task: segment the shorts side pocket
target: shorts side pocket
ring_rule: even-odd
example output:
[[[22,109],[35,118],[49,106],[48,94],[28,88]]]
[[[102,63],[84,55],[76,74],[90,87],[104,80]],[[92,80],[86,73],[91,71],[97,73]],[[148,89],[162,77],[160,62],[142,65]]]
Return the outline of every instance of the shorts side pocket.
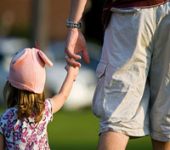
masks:
[[[107,65],[106,63],[100,62],[97,67],[96,71],[96,75],[98,79],[98,80],[95,92],[93,97],[92,110],[94,114],[95,115],[100,118],[101,117],[105,116],[104,115],[103,103],[104,99],[104,85],[105,79],[104,81],[105,75],[105,73]]]
[[[102,62],[100,62],[97,67],[96,71],[96,75],[98,79],[102,78],[102,76],[104,76],[107,64]]]

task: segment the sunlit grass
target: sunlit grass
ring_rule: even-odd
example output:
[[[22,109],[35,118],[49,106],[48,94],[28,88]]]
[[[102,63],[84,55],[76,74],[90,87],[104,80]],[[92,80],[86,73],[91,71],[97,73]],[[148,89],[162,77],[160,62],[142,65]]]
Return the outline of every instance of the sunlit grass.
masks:
[[[86,110],[82,111],[62,111],[56,114],[52,123],[51,122],[48,129],[49,133],[49,139],[51,147],[52,150],[54,149],[65,150],[92,150],[96,149],[96,145],[98,138],[98,123],[97,119],[93,116],[89,110]]]
[[[64,150],[95,150],[98,140],[98,119],[96,119],[93,115],[90,110],[85,110],[83,111],[62,111],[56,114],[52,123],[50,124],[48,129],[49,133],[49,139],[51,147],[52,150],[57,150],[55,149]],[[130,140],[129,144],[128,145],[127,150],[151,150],[150,138],[148,137],[144,137],[146,138],[141,138]]]

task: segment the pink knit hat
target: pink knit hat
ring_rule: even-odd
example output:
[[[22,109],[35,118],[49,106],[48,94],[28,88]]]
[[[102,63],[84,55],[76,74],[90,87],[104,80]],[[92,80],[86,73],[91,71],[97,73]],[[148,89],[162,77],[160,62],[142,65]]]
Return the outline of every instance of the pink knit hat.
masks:
[[[41,93],[43,92],[45,83],[46,77],[45,65],[52,66],[53,64],[48,58],[41,50],[34,48],[25,48],[25,49],[18,51],[13,57],[10,64],[10,67],[8,80],[11,84],[13,86],[19,89],[30,91],[36,93]]]

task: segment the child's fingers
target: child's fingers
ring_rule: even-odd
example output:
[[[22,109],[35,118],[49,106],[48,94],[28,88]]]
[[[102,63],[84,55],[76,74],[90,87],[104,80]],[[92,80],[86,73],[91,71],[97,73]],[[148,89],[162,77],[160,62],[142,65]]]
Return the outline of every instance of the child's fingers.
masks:
[[[65,67],[65,70],[68,71],[69,67],[68,63]]]

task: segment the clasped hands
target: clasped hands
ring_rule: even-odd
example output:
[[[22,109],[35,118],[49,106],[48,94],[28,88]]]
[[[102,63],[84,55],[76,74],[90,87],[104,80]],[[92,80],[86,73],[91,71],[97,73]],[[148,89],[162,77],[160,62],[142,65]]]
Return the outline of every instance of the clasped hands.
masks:
[[[81,67],[81,66],[80,62],[77,61],[81,59],[81,54],[82,56],[82,58],[85,63],[89,63],[90,61],[89,56],[87,50],[86,41],[83,34],[82,33],[79,29],[74,28],[72,29],[68,29],[66,40],[66,44],[65,51],[66,55],[65,57],[67,64],[68,64],[74,67]]]

